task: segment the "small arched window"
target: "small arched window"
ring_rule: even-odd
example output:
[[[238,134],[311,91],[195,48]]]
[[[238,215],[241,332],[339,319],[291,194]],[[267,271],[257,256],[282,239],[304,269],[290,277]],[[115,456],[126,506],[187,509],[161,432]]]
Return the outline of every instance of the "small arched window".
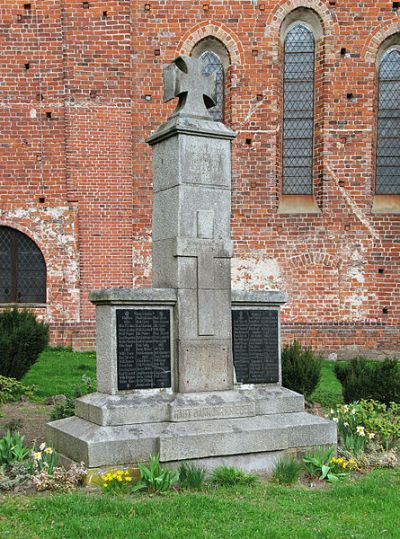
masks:
[[[313,191],[313,147],[314,125],[314,82],[315,60],[315,40],[313,32],[304,24],[298,22],[287,32],[284,42],[284,85],[283,142],[283,195],[310,195]]]
[[[222,42],[212,36],[208,36],[197,43],[192,50],[191,55],[196,58],[200,58],[204,65],[203,72],[205,76],[215,73],[216,77],[215,88],[215,95],[216,105],[208,110],[215,121],[224,122],[225,98],[225,74],[230,64],[229,54]]]
[[[224,122],[224,69],[221,61],[217,54],[212,51],[208,50],[201,54],[200,58],[204,65],[202,73],[207,76],[215,73],[216,77],[215,88],[215,97],[216,105],[208,110],[215,121]]]
[[[400,154],[399,150],[400,146],[400,47],[396,47],[388,50],[383,55],[379,67],[379,91],[378,114],[377,151],[376,194],[400,194]]]
[[[46,266],[42,253],[33,241],[26,235],[12,228],[4,226],[0,226],[0,303],[46,303]]]

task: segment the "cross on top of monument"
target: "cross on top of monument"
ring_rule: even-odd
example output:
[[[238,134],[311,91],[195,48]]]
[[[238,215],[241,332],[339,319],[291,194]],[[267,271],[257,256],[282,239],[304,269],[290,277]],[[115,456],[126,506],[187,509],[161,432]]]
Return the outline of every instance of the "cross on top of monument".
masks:
[[[191,116],[200,117],[206,119],[213,119],[207,110],[216,104],[214,96],[215,92],[215,74],[205,75],[202,72],[203,65],[200,59],[190,57],[186,55],[181,55],[170,64],[164,68],[163,72],[164,84],[164,102],[169,101],[179,96],[179,102],[172,116]]]

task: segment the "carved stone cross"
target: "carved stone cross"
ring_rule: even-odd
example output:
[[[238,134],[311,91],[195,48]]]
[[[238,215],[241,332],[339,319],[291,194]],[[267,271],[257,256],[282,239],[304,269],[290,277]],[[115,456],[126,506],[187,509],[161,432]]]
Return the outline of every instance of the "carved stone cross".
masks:
[[[172,116],[193,116],[208,119],[212,119],[207,110],[215,105],[215,73],[207,76],[202,73],[203,64],[200,59],[192,58],[186,55],[181,55],[170,64],[164,68],[163,74],[164,82],[164,102],[169,101],[179,96],[179,102]]]

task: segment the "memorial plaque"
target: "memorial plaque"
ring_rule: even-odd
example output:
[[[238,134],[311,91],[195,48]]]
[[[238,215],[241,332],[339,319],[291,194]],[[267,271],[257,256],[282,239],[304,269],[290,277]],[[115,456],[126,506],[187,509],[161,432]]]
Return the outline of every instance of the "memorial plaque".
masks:
[[[232,315],[233,359],[237,383],[274,383],[279,382],[279,318],[278,310],[244,309],[233,309]]]
[[[117,309],[116,313],[117,329],[117,354],[118,390],[162,388],[171,387],[171,354],[170,331],[170,311],[165,309]]]

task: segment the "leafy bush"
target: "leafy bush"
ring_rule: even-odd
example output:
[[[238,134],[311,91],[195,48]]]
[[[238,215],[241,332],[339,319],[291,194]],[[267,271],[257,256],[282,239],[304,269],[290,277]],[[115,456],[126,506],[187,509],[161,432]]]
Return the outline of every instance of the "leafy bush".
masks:
[[[251,473],[247,473],[240,469],[235,467],[221,466],[214,469],[211,477],[211,481],[214,485],[223,486],[233,486],[239,484],[253,485],[258,479],[257,475]]]
[[[15,402],[20,400],[22,396],[31,396],[34,392],[36,386],[26,386],[21,383],[14,378],[3,376],[0,375],[0,405],[9,402]]]
[[[293,343],[284,347],[282,351],[282,382],[285,387],[302,394],[308,399],[318,384],[321,377],[321,373],[322,359],[314,354],[310,347],[302,347],[299,342],[295,341]]]
[[[0,466],[0,490],[9,490],[13,489],[18,486],[28,482],[32,479],[32,475],[26,462],[13,462],[7,466],[5,465]]]
[[[48,343],[48,328],[42,323],[37,321],[33,313],[26,310],[20,311],[16,309],[7,310],[0,313],[0,375],[21,379],[24,375],[36,361],[39,355]]]
[[[56,404],[51,411],[50,416],[51,421],[62,419],[69,417],[75,416],[75,397],[67,397],[65,401],[60,402]]]
[[[338,379],[342,382],[343,388],[343,396],[346,403],[349,403],[363,399],[372,399],[387,404],[393,402],[400,403],[400,370],[399,361],[395,359],[388,359],[382,362],[371,362],[364,358],[357,358],[349,363],[335,365],[335,373]]]
[[[177,471],[164,468],[160,465],[159,455],[150,456],[150,466],[148,467],[143,464],[138,465],[140,473],[140,481],[134,486],[133,491],[137,491],[145,489],[157,493],[165,492],[171,489],[174,484],[178,482],[179,476]]]
[[[194,489],[198,490],[201,489],[204,483],[206,473],[206,469],[193,464],[183,463],[179,467],[178,471],[179,475],[179,483],[182,488],[190,489]]]
[[[385,450],[400,446],[400,405],[395,403],[389,405],[373,400],[363,400],[349,405],[339,405],[335,410],[330,410],[330,417],[337,423],[338,429],[340,447],[351,454],[358,457],[364,449],[372,450],[376,449]]]
[[[30,453],[30,450],[24,446],[24,436],[22,436],[18,433],[11,433],[9,430],[0,440],[0,465],[8,465],[14,462],[22,462],[27,458]]]
[[[317,448],[312,455],[310,451],[308,451],[303,461],[307,472],[311,478],[317,478],[320,480],[326,480],[329,482],[334,482],[338,481],[340,477],[347,475],[346,473],[339,471],[337,463],[333,456],[335,451],[335,447],[329,449]]]
[[[273,482],[280,484],[287,485],[292,485],[298,481],[301,473],[302,467],[301,463],[296,459],[287,457],[280,460],[277,464],[274,470],[271,478]]]
[[[88,393],[90,393],[96,390],[96,380],[88,375],[83,375],[81,379],[84,387],[76,386],[74,390],[74,397],[69,396],[63,401],[56,404],[55,405],[51,412],[50,417],[52,421],[74,416],[75,414],[75,400],[80,397]]]

